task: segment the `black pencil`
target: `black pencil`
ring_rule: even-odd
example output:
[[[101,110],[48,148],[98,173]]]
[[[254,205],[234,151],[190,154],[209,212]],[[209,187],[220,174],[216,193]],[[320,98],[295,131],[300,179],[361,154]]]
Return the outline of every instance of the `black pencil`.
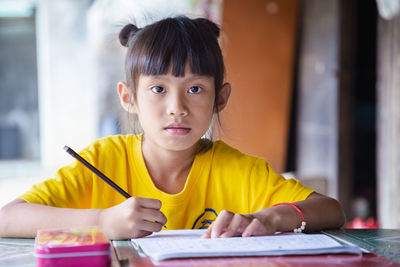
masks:
[[[94,173],[100,178],[108,184],[114,189],[126,198],[130,198],[131,196],[125,191],[96,168],[88,162],[77,153],[69,147],[68,146],[64,146],[64,150],[80,162]]]

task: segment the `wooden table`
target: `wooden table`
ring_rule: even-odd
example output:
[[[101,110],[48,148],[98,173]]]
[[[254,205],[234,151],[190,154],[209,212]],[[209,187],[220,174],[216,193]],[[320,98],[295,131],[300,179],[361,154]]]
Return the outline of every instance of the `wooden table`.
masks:
[[[255,266],[259,267],[268,266],[364,266],[400,266],[400,229],[390,230],[392,229],[346,229],[344,230],[332,230],[327,232],[338,238],[357,245],[363,249],[370,252],[362,255],[327,255],[305,256],[285,256],[263,257],[236,257],[214,258],[167,260],[156,266],[247,266]],[[8,266],[12,267],[21,266],[27,267],[32,266],[36,266],[36,261],[34,257],[34,239],[22,239],[4,238],[0,240],[0,266]],[[112,267],[125,266],[139,267],[144,266],[155,266],[148,257],[141,256],[130,244],[129,240],[112,241],[113,248]]]

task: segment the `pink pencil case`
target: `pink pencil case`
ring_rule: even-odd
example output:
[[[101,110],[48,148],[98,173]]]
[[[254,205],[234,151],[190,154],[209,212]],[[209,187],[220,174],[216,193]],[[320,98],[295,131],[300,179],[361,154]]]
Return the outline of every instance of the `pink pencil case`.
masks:
[[[74,229],[50,229],[48,230],[39,230],[35,240],[35,254],[38,267],[56,266],[60,267],[67,266],[80,266],[103,267],[110,266],[111,258],[111,249],[110,244],[104,233],[97,229],[88,229],[84,230]]]

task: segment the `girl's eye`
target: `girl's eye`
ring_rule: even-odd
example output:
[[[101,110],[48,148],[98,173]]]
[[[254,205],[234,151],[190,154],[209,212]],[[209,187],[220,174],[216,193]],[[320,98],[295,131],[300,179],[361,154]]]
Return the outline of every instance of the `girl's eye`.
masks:
[[[156,93],[157,94],[164,93],[166,92],[165,88],[159,86],[155,86],[151,88],[152,92]]]
[[[199,86],[192,86],[188,91],[189,93],[193,93],[197,94],[195,93],[200,93],[203,89]]]

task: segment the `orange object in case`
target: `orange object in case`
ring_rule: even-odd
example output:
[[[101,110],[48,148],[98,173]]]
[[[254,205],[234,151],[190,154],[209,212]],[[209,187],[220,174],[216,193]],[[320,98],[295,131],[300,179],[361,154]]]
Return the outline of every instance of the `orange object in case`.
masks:
[[[103,267],[110,266],[111,258],[111,249],[110,244],[104,233],[97,229],[87,229],[83,230],[79,229],[51,229],[47,230],[39,230],[36,237],[35,244],[35,254],[37,261],[37,266],[41,267],[48,266],[82,266]]]

